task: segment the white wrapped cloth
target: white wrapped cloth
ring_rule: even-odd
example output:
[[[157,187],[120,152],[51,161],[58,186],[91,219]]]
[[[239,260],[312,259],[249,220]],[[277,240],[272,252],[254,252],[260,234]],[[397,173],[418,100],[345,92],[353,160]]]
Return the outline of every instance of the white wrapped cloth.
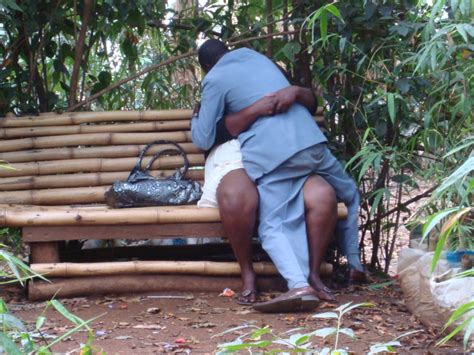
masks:
[[[217,198],[217,189],[220,182],[225,175],[231,171],[238,169],[244,168],[240,148],[240,144],[238,140],[234,139],[218,146],[212,149],[205,163],[205,180],[203,188],[203,193],[201,198],[198,202],[198,207],[218,207]]]

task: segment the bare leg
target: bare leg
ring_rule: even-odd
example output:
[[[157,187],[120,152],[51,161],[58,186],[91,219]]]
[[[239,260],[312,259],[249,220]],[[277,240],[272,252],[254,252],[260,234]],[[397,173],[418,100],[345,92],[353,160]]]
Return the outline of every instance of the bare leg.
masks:
[[[337,219],[337,203],[335,191],[324,179],[318,176],[311,176],[306,182],[304,186],[304,192],[305,212],[308,242],[310,268],[310,272],[308,280],[310,284],[318,293],[318,297],[323,300],[332,301],[335,299],[331,292],[323,283],[320,276],[320,267],[334,232]]]
[[[252,291],[240,296],[239,301],[252,303],[256,301],[256,278],[252,263],[252,238],[255,228],[256,219],[259,199],[257,190],[254,184],[247,175],[244,169],[237,169],[226,174],[219,184],[217,191],[217,197],[221,219],[226,237],[228,238],[241,269],[242,285],[242,291]]]

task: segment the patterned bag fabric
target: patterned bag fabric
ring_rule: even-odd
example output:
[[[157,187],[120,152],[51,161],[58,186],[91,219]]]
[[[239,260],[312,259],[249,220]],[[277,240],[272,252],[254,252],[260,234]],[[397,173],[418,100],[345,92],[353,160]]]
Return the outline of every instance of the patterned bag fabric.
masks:
[[[169,141],[160,140],[148,144],[141,152],[137,162],[126,181],[118,181],[105,193],[105,197],[107,205],[114,208],[158,206],[167,205],[180,205],[193,203],[199,200],[202,194],[201,187],[199,183],[184,178],[189,166],[189,162],[183,149],[176,143]],[[184,166],[169,177],[165,178],[158,178],[153,176],[148,172],[155,160],[164,155],[172,154],[177,153],[183,158]],[[142,160],[149,148],[158,144],[166,144],[175,146],[177,148],[165,149],[160,151],[154,155],[144,169],[142,167]]]

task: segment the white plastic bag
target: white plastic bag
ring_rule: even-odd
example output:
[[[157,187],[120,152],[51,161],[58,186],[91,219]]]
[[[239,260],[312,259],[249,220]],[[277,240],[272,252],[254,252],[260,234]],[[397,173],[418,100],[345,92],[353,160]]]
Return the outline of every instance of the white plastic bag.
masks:
[[[441,258],[438,262],[435,271],[431,274],[430,269],[434,252],[427,252],[417,249],[406,248],[401,250],[398,263],[398,271],[401,287],[404,294],[407,308],[415,315],[427,326],[439,329],[444,325],[452,313],[461,305],[474,299],[474,277],[462,278],[456,278],[452,277],[460,270],[451,267],[445,259]]]

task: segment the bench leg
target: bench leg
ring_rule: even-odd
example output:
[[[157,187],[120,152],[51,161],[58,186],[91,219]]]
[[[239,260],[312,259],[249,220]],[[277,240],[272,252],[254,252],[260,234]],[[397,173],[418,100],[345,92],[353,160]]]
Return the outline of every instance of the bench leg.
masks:
[[[56,263],[60,262],[58,242],[37,242],[33,243],[30,243],[30,247],[31,253],[30,262],[31,264],[38,263]]]

